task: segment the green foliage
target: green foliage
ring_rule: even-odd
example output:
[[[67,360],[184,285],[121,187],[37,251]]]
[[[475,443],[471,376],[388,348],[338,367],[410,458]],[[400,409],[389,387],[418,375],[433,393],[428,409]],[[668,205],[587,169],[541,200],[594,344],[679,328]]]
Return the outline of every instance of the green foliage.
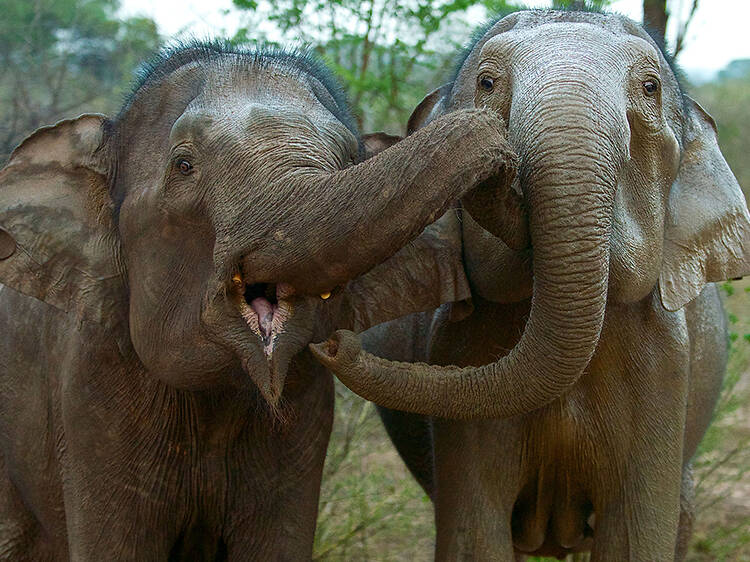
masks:
[[[732,61],[723,69],[719,72],[718,77],[719,81],[724,82],[728,80],[747,80],[750,75],[750,59],[738,59]]]
[[[365,131],[385,129],[397,134],[402,131],[412,110],[429,90],[440,85],[451,72],[455,53],[472,29],[465,19],[468,10],[473,7],[486,17],[488,11],[508,10],[514,3],[503,0],[373,0],[365,3],[355,0],[268,0],[261,2],[234,0],[234,6],[247,12],[248,20],[233,39],[239,42],[261,41],[280,37],[286,42],[298,41],[312,46],[330,65],[345,85],[360,126]],[[270,22],[274,30],[264,33],[259,32],[261,22]]]
[[[720,560],[746,560],[750,555],[750,510],[745,503],[750,490],[750,426],[749,407],[750,389],[747,379],[747,373],[750,366],[750,300],[747,290],[749,283],[744,281],[724,284],[725,289],[730,287],[724,302],[733,328],[747,333],[740,340],[736,333],[730,334],[729,363],[720,399],[715,412],[713,421],[702,441],[693,463],[695,476],[697,517],[694,537],[689,559],[697,561]],[[736,291],[736,285],[744,286],[744,290]]]
[[[732,296],[734,293],[734,288],[731,281],[727,281],[721,285],[727,296]]]
[[[325,465],[313,560],[404,560],[431,552],[434,539],[434,530],[429,499],[409,475],[392,447],[372,405],[353,394],[336,381],[336,406],[334,427]]]
[[[522,0],[343,0],[328,1],[316,0],[234,0],[234,6],[248,14],[248,20],[233,38],[238,42],[254,42],[277,38],[313,46],[327,61],[345,85],[360,127],[365,131],[384,129],[392,133],[402,132],[410,114],[425,94],[439,86],[452,74],[456,53],[468,37],[473,26],[466,22],[470,12],[475,23],[478,18],[488,19],[495,14],[505,14],[520,8]],[[610,4],[612,0],[556,0],[554,6],[564,8],[580,7],[600,9]]]
[[[85,111],[115,111],[131,78],[132,70],[140,61],[158,48],[160,42],[155,23],[147,18],[132,18],[123,22],[115,16],[120,2],[113,0],[0,0],[0,58],[4,71],[0,76],[0,164],[4,163],[13,147],[38,126],[52,123],[61,118]]]

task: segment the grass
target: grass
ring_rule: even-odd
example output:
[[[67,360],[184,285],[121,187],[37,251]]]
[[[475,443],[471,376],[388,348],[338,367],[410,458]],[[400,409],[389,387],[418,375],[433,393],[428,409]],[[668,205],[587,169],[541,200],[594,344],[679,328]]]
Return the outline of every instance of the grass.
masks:
[[[750,281],[744,281],[724,284],[725,302],[730,322],[730,359],[721,399],[713,423],[701,444],[695,461],[697,520],[689,560],[699,561],[718,560],[750,560],[750,382],[747,377],[750,358]]]
[[[337,382],[336,421],[326,460],[313,560],[339,561],[350,560],[373,560],[384,561],[409,559],[414,562],[431,559],[434,539],[432,508],[429,500],[409,474],[393,448],[382,426],[373,405],[354,395]]]
[[[337,385],[336,420],[327,458],[322,491],[314,559],[328,561],[363,560],[419,562],[433,560],[434,532],[432,505],[404,467],[384,431],[373,406]],[[697,513],[695,528],[688,561],[750,561],[750,399],[750,383],[746,376],[750,362],[750,280],[724,284],[725,302],[730,322],[730,359],[721,399],[712,425],[706,435],[694,460]]]

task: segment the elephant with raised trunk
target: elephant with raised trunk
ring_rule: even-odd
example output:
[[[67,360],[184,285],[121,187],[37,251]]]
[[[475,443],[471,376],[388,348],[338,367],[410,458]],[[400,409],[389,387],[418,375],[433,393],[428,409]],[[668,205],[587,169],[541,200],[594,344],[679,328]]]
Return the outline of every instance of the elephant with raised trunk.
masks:
[[[458,258],[455,216],[426,228],[469,188],[502,176],[515,165],[497,117],[483,110],[448,115],[406,141],[375,155],[384,138],[359,138],[338,88],[320,63],[305,55],[268,50],[245,51],[214,44],[191,44],[155,59],[116,119],[89,114],[36,131],[17,148],[0,176],[0,476],[0,558],[16,560],[302,560],[311,558],[321,474],[333,416],[333,378],[310,357],[306,344],[323,339],[336,327],[358,329],[470,295]]]
[[[527,554],[557,556],[591,549],[593,560],[669,560],[684,557],[692,519],[690,461],[711,418],[728,357],[725,318],[715,282],[750,273],[750,219],[742,192],[719,149],[713,119],[683,91],[668,59],[641,26],[621,16],[577,11],[522,11],[500,19],[476,39],[452,81],[430,94],[413,113],[408,132],[418,135],[442,116],[470,108],[492,109],[508,123],[508,139],[519,157],[518,177],[486,182],[461,200],[463,257],[473,296],[474,312],[465,319],[451,319],[451,306],[376,328],[366,336],[366,348],[385,359],[361,351],[357,336],[344,331],[313,350],[356,393],[385,407],[383,419],[402,456],[434,501],[437,527],[436,557],[440,560],[508,560]]]

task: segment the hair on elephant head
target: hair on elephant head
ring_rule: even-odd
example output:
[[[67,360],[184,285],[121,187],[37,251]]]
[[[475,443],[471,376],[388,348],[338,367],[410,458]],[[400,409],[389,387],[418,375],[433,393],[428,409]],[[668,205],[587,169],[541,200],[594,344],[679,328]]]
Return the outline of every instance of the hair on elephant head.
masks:
[[[315,337],[323,338],[343,312],[343,286],[402,248],[471,185],[500,173],[513,159],[493,113],[470,111],[441,121],[433,132],[411,138],[385,151],[389,139],[360,140],[342,93],[322,64],[308,54],[271,49],[245,50],[222,44],[191,43],[167,51],[146,67],[132,95],[114,120],[93,113],[37,130],[16,149],[0,178],[0,282],[86,320],[100,322],[117,334],[121,349],[131,346],[149,372],[177,388],[198,389],[218,384],[256,385],[269,403],[275,404],[281,394],[289,361]],[[479,147],[449,172],[442,163],[447,146],[435,139],[447,134],[456,146],[467,141]]]
[[[509,141],[520,158],[518,178],[506,185],[485,184],[462,199],[465,262],[473,293],[502,302],[534,295],[524,333],[514,350],[494,364],[463,369],[387,363],[359,351],[357,338],[341,332],[329,344],[316,347],[316,355],[358,394],[390,408],[446,417],[504,417],[533,410],[554,400],[576,383],[595,351],[602,327],[607,303],[633,303],[658,289],[664,308],[676,311],[696,297],[707,283],[749,274],[750,220],[743,194],[718,147],[714,122],[702,108],[684,93],[670,61],[641,26],[621,16],[589,12],[521,11],[500,19],[479,36],[467,51],[453,80],[426,97],[409,120],[409,131],[418,131],[439,116],[461,109],[478,108],[494,111],[508,124]],[[508,250],[520,248],[529,240],[534,270]],[[509,263],[520,264],[508,274],[501,269]]]

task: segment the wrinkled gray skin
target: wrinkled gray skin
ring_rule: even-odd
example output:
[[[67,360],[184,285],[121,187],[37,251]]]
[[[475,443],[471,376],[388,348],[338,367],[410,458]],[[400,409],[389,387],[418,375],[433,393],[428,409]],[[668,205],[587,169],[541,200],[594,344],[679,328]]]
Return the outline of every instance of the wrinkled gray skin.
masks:
[[[161,60],[114,122],[91,114],[37,131],[16,149],[0,180],[0,559],[18,560],[303,560],[311,557],[320,481],[333,413],[332,379],[304,348],[339,326],[359,330],[409,311],[425,310],[470,294],[457,259],[457,221],[441,220],[387,261],[364,273],[406,244],[468,188],[499,174],[513,159],[501,131],[502,121],[490,112],[462,112],[358,165],[358,141],[320,71],[310,60],[292,55],[235,53],[212,46],[192,46]],[[447,158],[467,142],[473,147],[458,158]],[[374,136],[373,152],[383,148],[382,138]]]
[[[437,529],[437,560],[513,560],[514,553],[558,556],[591,549],[593,561],[682,559],[692,522],[690,460],[710,420],[726,365],[725,318],[714,282],[747,274],[750,226],[745,200],[717,145],[714,121],[692,100],[684,98],[668,62],[640,26],[619,16],[585,13],[530,11],[507,16],[491,28],[473,47],[454,81],[428,96],[413,114],[408,129],[416,131],[440,115],[469,107],[491,108],[508,121],[509,141],[520,157],[518,180],[511,188],[524,199],[514,206],[513,195],[490,183],[462,199],[463,258],[472,289],[474,313],[459,322],[451,306],[376,328],[366,336],[366,347],[378,356],[410,363],[392,363],[360,351],[357,338],[345,331],[313,350],[356,393],[387,407],[382,416],[405,461],[434,500]],[[531,248],[515,251],[525,239],[523,216],[527,215]]]

